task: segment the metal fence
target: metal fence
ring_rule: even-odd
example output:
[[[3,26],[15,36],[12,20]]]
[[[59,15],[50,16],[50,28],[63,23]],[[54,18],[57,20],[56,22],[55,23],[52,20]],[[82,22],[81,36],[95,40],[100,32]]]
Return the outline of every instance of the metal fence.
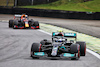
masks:
[[[14,0],[0,0],[0,6],[14,6]]]
[[[31,5],[44,4],[45,4],[49,3],[54,2],[59,0],[15,0],[15,6],[22,6]],[[82,2],[90,1],[92,0],[81,0]],[[69,0],[70,1],[72,0]],[[66,1],[67,1],[67,0],[66,0]],[[79,0],[79,1],[80,1],[80,0]]]
[[[50,3],[58,0],[0,0],[0,6],[19,6],[30,5],[43,4]]]
[[[30,5],[43,4],[50,3],[58,0],[17,0],[17,5],[19,6]]]
[[[58,0],[0,0],[0,6],[19,6],[30,5],[43,4],[50,3]],[[84,2],[88,1],[92,1],[90,0],[83,0]]]

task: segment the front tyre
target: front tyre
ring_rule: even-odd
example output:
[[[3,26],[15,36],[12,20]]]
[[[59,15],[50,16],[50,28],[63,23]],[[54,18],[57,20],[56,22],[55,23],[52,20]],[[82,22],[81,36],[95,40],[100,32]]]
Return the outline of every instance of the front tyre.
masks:
[[[35,21],[34,24],[36,27],[36,29],[39,29],[39,22],[37,21]]]
[[[80,57],[80,45],[78,44],[71,44],[70,49],[71,53],[76,55],[75,56],[74,58],[71,58],[71,60],[78,60]]]
[[[9,20],[9,28],[13,27],[13,24],[14,20]]]
[[[13,24],[13,29],[17,29],[16,26],[18,26],[18,22],[19,23],[16,19]]]
[[[40,52],[41,50],[41,44],[37,43],[33,43],[31,47],[31,56],[32,58],[36,58],[36,59],[40,57],[34,57],[34,52]]]
[[[86,54],[86,43],[85,42],[77,41],[76,43],[80,45],[80,54],[81,56],[85,56]]]

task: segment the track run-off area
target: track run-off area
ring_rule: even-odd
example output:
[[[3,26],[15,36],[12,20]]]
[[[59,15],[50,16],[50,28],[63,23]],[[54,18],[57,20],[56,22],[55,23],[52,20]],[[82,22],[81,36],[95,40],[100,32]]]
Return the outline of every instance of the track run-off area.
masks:
[[[43,28],[43,24],[42,23],[50,22],[52,23],[56,23],[57,21],[61,22],[65,22],[66,20],[66,24],[67,22],[71,22],[69,23],[68,24],[69,24],[73,22],[75,21],[76,23],[78,22],[81,26],[81,20],[71,20],[60,19],[54,18],[56,19],[51,18],[47,18],[35,17],[29,17],[32,18],[35,20],[39,21],[41,26],[40,25],[40,29],[34,30],[36,29],[13,29],[8,27],[8,20],[13,18],[13,15],[2,15],[4,14],[0,15],[0,67],[34,67],[32,66],[37,67],[68,67],[66,66],[73,67],[100,67],[100,59],[99,59],[92,54],[88,52],[87,53],[85,57],[83,56],[78,60],[72,60],[65,58],[67,59],[60,59],[60,58],[56,60],[51,60],[51,58],[47,58],[33,59],[30,57],[30,52],[31,44],[34,42],[39,42],[44,39],[48,39],[51,40],[51,35],[45,32],[46,30],[46,29],[43,31],[44,28],[46,28],[47,28],[45,25]],[[99,26],[99,22],[100,21],[95,21],[95,23],[97,22]],[[87,22],[88,22],[88,20],[84,20]],[[92,23],[93,25],[93,21],[91,21]],[[75,27],[78,28],[78,26]],[[51,25],[46,25],[49,26]],[[97,27],[99,28],[100,28],[100,27]],[[66,25],[67,26],[67,23]]]

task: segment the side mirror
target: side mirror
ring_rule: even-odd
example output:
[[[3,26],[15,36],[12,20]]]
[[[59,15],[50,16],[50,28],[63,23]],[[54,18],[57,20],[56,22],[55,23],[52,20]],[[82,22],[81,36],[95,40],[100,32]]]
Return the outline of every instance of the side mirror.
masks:
[[[74,43],[74,40],[70,40],[70,43]]]

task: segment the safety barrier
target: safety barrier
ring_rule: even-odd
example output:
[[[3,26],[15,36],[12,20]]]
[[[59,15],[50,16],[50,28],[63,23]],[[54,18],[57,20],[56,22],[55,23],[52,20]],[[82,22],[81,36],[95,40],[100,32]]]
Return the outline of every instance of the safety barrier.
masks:
[[[54,10],[38,9],[26,8],[12,8],[0,7],[0,13],[3,14],[20,14],[25,13],[31,16],[35,16],[46,17],[59,18],[72,19],[80,19],[93,20],[100,20],[100,12],[94,12],[96,13],[88,12],[82,12],[68,11]]]

